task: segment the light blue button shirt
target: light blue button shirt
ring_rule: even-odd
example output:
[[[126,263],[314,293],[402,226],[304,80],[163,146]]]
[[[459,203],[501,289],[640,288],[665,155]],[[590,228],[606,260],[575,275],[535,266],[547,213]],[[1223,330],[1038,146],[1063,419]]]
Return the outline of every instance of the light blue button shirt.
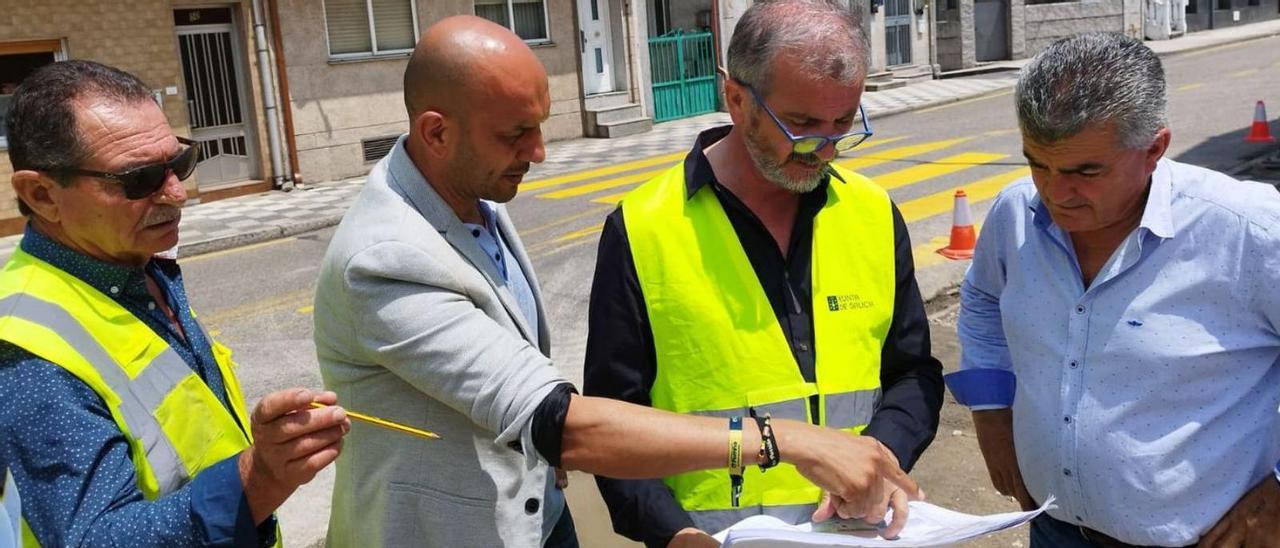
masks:
[[[1252,486],[1271,477],[1280,452],[1280,197],[1272,186],[1237,181],[1222,174],[1165,159],[1156,166],[1141,224],[1121,244],[1086,289],[1067,233],[1053,223],[1029,178],[1013,184],[998,196],[985,222],[972,265],[961,290],[962,304],[958,332],[962,346],[961,371],[948,377],[948,384],[960,402],[980,409],[1012,405],[1018,462],[1029,493],[1038,501],[1057,496],[1056,519],[1086,526],[1131,544],[1177,546],[1194,543]]]
[[[497,205],[482,199],[479,203],[479,209],[484,220],[484,225],[464,223],[465,227],[475,236],[480,247],[494,264],[516,300],[519,308],[532,333],[538,333],[539,327],[536,301],[528,279],[497,226]],[[565,506],[563,493],[555,484],[554,467],[548,474],[547,485],[544,490],[543,533],[542,537],[544,542],[549,536],[560,517]]]

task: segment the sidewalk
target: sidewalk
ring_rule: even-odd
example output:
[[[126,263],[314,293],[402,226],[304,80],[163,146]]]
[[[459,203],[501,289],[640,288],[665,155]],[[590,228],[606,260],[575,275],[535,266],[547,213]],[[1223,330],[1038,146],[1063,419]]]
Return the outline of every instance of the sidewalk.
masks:
[[[363,177],[340,181],[320,183],[286,193],[279,191],[186,206],[180,225],[179,257],[186,257],[309,232],[337,224],[364,182]],[[574,139],[547,143],[547,161],[533,166],[525,180],[532,181],[571,172],[684,150],[701,129],[730,122],[726,112],[705,115],[656,125],[651,132],[617,139]],[[864,93],[863,104],[872,120],[896,114],[969,99],[1005,90],[1015,85],[1018,70],[1027,60],[1015,60],[982,65],[985,73],[927,81],[896,89]],[[1242,26],[1201,32],[1165,41],[1151,41],[1146,44],[1162,56],[1180,54],[1238,42],[1280,35],[1280,19]],[[6,260],[22,236],[15,235],[0,238],[0,260]]]

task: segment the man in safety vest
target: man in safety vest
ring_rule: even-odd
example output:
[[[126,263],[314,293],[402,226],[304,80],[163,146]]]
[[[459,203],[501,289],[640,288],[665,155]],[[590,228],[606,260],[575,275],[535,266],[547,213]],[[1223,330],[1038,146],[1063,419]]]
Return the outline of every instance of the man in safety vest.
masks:
[[[7,463],[22,494],[22,535],[26,546],[113,545],[117,546],[272,545],[280,541],[273,513],[296,488],[337,457],[349,424],[342,408],[310,409],[310,403],[336,404],[335,395],[294,389],[267,394],[249,414],[228,349],[210,338],[190,309],[177,262],[156,255],[177,245],[180,208],[187,198],[182,181],[192,174],[199,154],[194,144],[175,136],[147,86],[123,71],[88,61],[66,61],[42,67],[26,79],[12,98],[7,129],[12,185],[28,224],[21,243],[0,274],[0,462]]]
[[[843,3],[809,1],[756,2],[739,20],[729,45],[725,98],[734,125],[704,130],[683,162],[631,192],[605,222],[592,289],[585,371],[585,392],[689,414],[747,418],[747,428],[766,427],[765,417],[803,420],[876,440],[908,471],[935,435],[943,393],[940,364],[931,354],[927,320],[917,286],[906,225],[886,192],[868,179],[831,163],[838,153],[852,149],[872,134],[860,105],[869,49],[857,16]],[[652,546],[714,546],[711,534],[753,514],[771,514],[793,523],[812,519],[822,491],[784,464],[773,470],[772,448],[762,447],[753,465],[740,475],[722,469],[682,474],[651,481],[597,479],[617,532]],[[902,492],[888,489],[885,502],[898,516],[880,533],[891,538],[903,527],[907,500]]]

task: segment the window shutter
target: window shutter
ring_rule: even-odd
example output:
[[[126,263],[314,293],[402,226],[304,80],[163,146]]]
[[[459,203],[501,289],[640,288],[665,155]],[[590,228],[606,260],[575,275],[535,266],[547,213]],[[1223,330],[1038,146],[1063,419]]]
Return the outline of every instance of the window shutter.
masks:
[[[366,0],[325,0],[325,12],[329,43],[330,55],[353,53],[368,53],[373,51],[369,27]]]
[[[487,19],[505,27],[510,28],[507,8],[505,0],[476,0],[474,8],[477,16]]]
[[[546,25],[545,4],[544,0],[514,0],[512,5],[515,21],[514,32],[524,40],[548,40]]]
[[[409,0],[372,0],[372,4],[377,45],[378,51],[404,50],[412,49],[415,45],[413,14]]]

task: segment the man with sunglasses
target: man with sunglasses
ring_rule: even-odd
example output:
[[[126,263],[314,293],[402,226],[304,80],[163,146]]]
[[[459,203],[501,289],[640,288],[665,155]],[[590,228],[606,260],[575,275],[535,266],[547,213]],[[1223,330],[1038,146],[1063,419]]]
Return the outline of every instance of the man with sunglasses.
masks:
[[[755,416],[744,428],[766,427],[765,417],[797,419],[843,431],[891,452],[908,471],[935,435],[942,398],[941,366],[931,355],[927,321],[916,283],[906,225],[886,193],[866,178],[831,164],[838,153],[852,149],[872,134],[860,103],[869,49],[857,16],[842,2],[782,0],[754,4],[737,24],[730,43],[725,94],[733,125],[703,131],[684,162],[629,193],[603,227],[591,298],[584,392],[684,413],[722,417]],[[711,534],[751,515],[769,514],[794,523],[812,520],[823,493],[786,466],[769,470],[767,465],[740,473],[716,470],[643,481],[596,478],[617,532],[651,546],[715,546]],[[889,488],[884,502],[897,516],[880,534],[892,538],[906,522],[906,498]],[[761,451],[787,453],[787,446],[761,447]],[[840,509],[843,517],[866,517]]]
[[[336,395],[295,388],[267,394],[249,414],[228,349],[210,338],[191,312],[178,263],[160,254],[177,246],[179,218],[187,195],[182,182],[193,173],[199,154],[192,142],[175,137],[149,89],[134,76],[97,63],[77,60],[52,64],[33,73],[15,92],[7,122],[12,185],[28,225],[19,247],[0,273],[0,465],[8,465],[21,492],[23,544],[33,546],[180,546],[211,545],[268,546],[281,541],[273,513],[295,489],[336,458],[349,425],[342,408],[309,409],[312,402],[336,404]]]

